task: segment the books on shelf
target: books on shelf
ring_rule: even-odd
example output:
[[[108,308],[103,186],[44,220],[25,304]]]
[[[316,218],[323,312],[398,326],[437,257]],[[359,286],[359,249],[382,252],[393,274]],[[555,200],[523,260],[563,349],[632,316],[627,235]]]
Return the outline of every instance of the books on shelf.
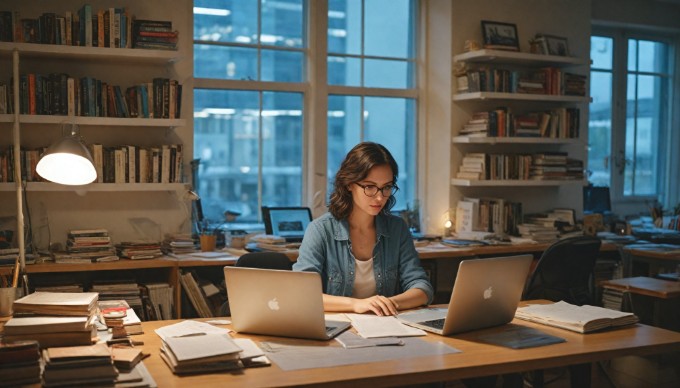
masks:
[[[633,324],[638,322],[638,317],[631,313],[622,312],[596,306],[587,305],[579,306],[560,301],[555,303],[547,304],[534,304],[518,308],[516,312],[516,318],[530,321],[561,328],[581,333],[587,333],[613,327],[619,327]]]
[[[532,94],[559,95],[586,96],[587,76],[571,73],[555,67],[548,67],[532,70],[521,71],[513,69],[496,68],[488,66],[480,66],[475,68],[470,68],[465,72],[459,72],[456,76],[456,84],[458,93],[490,92],[503,93]]]
[[[214,316],[213,312],[209,305],[206,297],[196,280],[190,271],[187,271],[180,275],[180,282],[182,287],[198,316],[202,318],[208,318]]]
[[[553,152],[551,153],[542,153],[530,155],[526,154],[507,154],[469,153],[465,154],[455,178],[476,180],[583,180],[583,162],[579,160],[568,158],[566,153]]]

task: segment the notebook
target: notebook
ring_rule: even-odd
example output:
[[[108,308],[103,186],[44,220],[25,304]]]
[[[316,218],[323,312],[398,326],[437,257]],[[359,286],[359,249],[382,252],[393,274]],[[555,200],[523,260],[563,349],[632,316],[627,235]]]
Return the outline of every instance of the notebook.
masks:
[[[447,335],[507,324],[513,319],[520,300],[533,257],[532,255],[520,255],[518,256],[465,260],[460,263],[448,308],[426,308],[407,312],[397,315],[398,319],[406,324],[441,335]]]
[[[330,339],[351,326],[349,322],[325,321],[322,296],[322,285],[320,275],[314,272],[302,272],[225,266],[224,272],[231,313],[232,327],[234,331],[277,336],[325,340]]]
[[[304,236],[305,229],[312,220],[311,210],[307,207],[272,207],[262,206],[262,212],[265,229],[265,233],[269,235],[276,235],[284,238],[288,242],[301,242]]]

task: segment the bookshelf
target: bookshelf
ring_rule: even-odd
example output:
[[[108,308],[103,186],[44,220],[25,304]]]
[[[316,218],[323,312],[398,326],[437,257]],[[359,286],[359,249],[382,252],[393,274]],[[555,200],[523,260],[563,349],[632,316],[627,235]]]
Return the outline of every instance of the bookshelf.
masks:
[[[522,203],[522,214],[546,212],[555,208],[574,209],[578,219],[582,211],[582,189],[587,179],[576,175],[557,179],[541,179],[524,169],[505,177],[496,174],[497,180],[475,179],[465,175],[457,176],[467,154],[487,154],[509,159],[518,165],[527,166],[525,155],[566,153],[569,158],[583,161],[583,169],[587,168],[588,106],[591,100],[588,94],[590,63],[590,16],[576,11],[580,7],[589,8],[585,1],[569,2],[563,1],[544,4],[511,0],[501,8],[488,7],[471,0],[462,0],[452,4],[449,10],[442,6],[438,13],[447,12],[451,15],[451,51],[443,51],[449,61],[450,81],[447,95],[440,93],[429,93],[430,101],[441,101],[438,97],[448,97],[451,116],[439,115],[436,124],[448,123],[448,134],[437,132],[439,140],[448,137],[450,162],[446,182],[449,186],[447,207],[456,210],[458,202],[466,198],[499,199],[499,204]],[[573,126],[568,119],[566,130],[553,135],[542,132],[538,136],[530,131],[483,134],[474,133],[473,125],[467,125],[465,137],[461,131],[477,112],[500,110],[504,108],[515,116],[566,111],[579,122],[578,131],[572,130]],[[486,20],[516,24],[520,51],[488,49],[465,51],[470,41],[483,43],[480,20]],[[543,91],[519,89],[519,79],[543,71],[547,80],[550,74],[570,74],[565,78],[586,80],[579,92],[560,93],[555,87],[560,82],[551,82]],[[537,33],[564,37],[568,40],[569,51],[567,56],[547,55],[529,52],[529,42]],[[465,82],[459,82],[458,75],[481,70],[497,71],[495,80],[501,79],[498,74],[505,76],[504,82],[490,84],[493,88],[465,88]],[[430,181],[437,175],[439,182],[442,178],[438,168],[427,175]],[[440,219],[442,214],[428,209],[428,216],[433,219]],[[436,83],[440,85],[445,75],[443,71],[438,74]],[[429,120],[434,120],[437,113],[433,111]],[[533,19],[527,15],[543,15]],[[538,76],[528,81],[540,80]],[[466,165],[472,164],[468,157]]]

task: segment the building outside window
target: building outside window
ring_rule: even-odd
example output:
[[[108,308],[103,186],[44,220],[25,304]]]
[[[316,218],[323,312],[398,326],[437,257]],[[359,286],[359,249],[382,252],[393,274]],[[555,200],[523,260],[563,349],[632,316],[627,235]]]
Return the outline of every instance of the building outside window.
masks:
[[[194,158],[199,160],[196,181],[205,216],[213,222],[221,221],[226,210],[241,212],[240,221],[260,222],[260,206],[303,206],[306,172],[314,166],[304,166],[306,149],[325,153],[327,162],[326,177],[329,186],[344,155],[359,141],[374,141],[382,143],[393,153],[400,167],[398,209],[412,203],[415,197],[417,120],[416,43],[417,2],[413,0],[331,0],[327,1],[281,0],[195,0],[194,5]],[[309,92],[320,85],[329,93],[314,98],[326,99],[327,128],[314,127],[304,120],[316,104],[310,103]],[[317,131],[327,138],[327,147],[321,150],[304,144],[309,131]],[[309,35],[327,37],[327,50],[309,48]],[[310,16],[327,14],[324,31],[314,31],[316,24],[310,22]],[[314,79],[311,64],[327,66],[327,79]]]

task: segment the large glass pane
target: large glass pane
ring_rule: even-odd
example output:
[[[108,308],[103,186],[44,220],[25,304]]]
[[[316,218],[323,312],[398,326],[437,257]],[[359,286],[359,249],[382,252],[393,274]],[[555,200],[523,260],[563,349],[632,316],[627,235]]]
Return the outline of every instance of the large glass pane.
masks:
[[[656,195],[658,164],[659,136],[661,120],[660,109],[663,99],[663,91],[659,89],[660,82],[658,78],[653,76],[641,76],[629,75],[628,80],[629,84],[628,96],[634,96],[635,100],[629,98],[627,106],[626,133],[626,148],[625,152],[628,162],[624,176],[624,195]]]
[[[257,35],[257,13],[258,1],[231,0],[194,0],[194,39],[221,42],[257,43],[256,39]]]
[[[303,82],[304,56],[302,52],[296,52],[273,50],[262,50],[262,66],[261,81],[293,82]]]
[[[361,140],[361,97],[357,96],[346,96],[330,95],[328,98],[328,108],[327,123],[328,127],[327,152],[327,164],[328,194],[330,194],[335,175],[348,151]]]
[[[267,45],[273,45],[299,48],[304,46],[304,17],[303,0],[288,0],[266,1],[262,0],[262,22],[261,43]]]
[[[415,18],[416,14],[413,0],[371,0],[365,2],[365,32],[364,55],[400,58],[414,58],[414,42]]]
[[[412,63],[404,61],[378,60],[364,59],[365,71],[364,86],[369,87],[392,88],[413,88],[414,78],[412,74]]]
[[[194,44],[194,77],[199,78],[227,79],[242,80],[257,80],[257,49],[253,48],[229,47]]]
[[[646,41],[639,41],[639,71],[644,72],[667,73],[668,61],[667,45],[658,42]]]
[[[591,53],[592,67],[593,69],[610,70],[612,69],[613,57],[613,40],[612,38],[597,36],[593,36],[591,39]]]
[[[637,40],[631,39],[628,42],[628,62],[627,69],[630,71],[636,71],[638,67],[638,54],[637,47],[638,49]]]
[[[407,202],[411,208],[416,195],[415,189],[416,185],[415,177],[416,165],[416,126],[415,101],[411,99],[378,97],[366,97],[364,101],[364,140],[377,142],[389,149],[397,162],[400,170],[398,183],[400,190],[397,194],[397,204],[394,209],[405,209]]]
[[[610,186],[610,176],[612,123],[612,75],[608,72],[600,72],[592,71],[591,76],[590,95],[592,99],[590,106],[590,110],[588,128],[588,160],[589,182],[597,186]]]
[[[222,222],[224,214],[228,209],[242,213],[239,219],[257,221],[259,211],[257,204],[259,137],[259,99],[258,92],[229,90],[212,90],[194,89],[194,159],[200,159],[196,189],[200,196],[205,216],[212,222]]]
[[[329,56],[327,64],[328,69],[327,74],[328,82],[330,85],[353,86],[361,86],[361,60],[358,58],[334,56]]]
[[[328,53],[361,55],[361,35],[362,27],[361,23],[362,17],[362,0],[329,0],[328,5]]]
[[[262,124],[263,128],[262,155],[263,205],[274,206],[300,206],[302,202],[302,159],[303,151],[302,147],[303,129],[303,97],[302,93],[264,92],[263,98]]]

